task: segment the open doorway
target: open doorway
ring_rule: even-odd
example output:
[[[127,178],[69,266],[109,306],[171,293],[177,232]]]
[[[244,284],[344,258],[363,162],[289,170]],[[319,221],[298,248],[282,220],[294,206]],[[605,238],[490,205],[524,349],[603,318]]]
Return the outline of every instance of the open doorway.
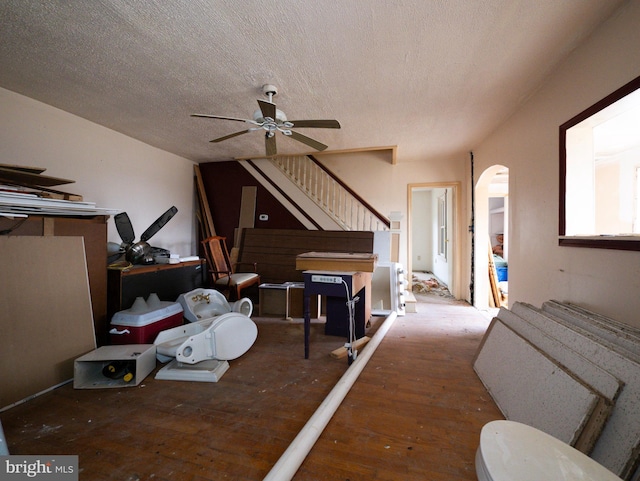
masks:
[[[459,183],[428,183],[424,184],[409,184],[408,190],[408,270],[412,289],[415,279],[428,288],[433,288],[441,294],[460,298],[459,261],[457,224],[459,203]],[[423,281],[432,280],[426,285]]]
[[[509,211],[509,169],[501,165],[495,165],[485,170],[480,176],[475,188],[475,239],[474,262],[475,269],[474,278],[474,306],[481,310],[486,310],[503,306],[508,308],[508,275],[509,231],[508,227]]]

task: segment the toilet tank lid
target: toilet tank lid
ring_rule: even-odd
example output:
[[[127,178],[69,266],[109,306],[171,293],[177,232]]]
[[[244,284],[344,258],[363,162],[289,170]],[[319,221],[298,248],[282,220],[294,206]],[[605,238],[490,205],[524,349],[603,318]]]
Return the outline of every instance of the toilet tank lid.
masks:
[[[550,435],[528,425],[513,421],[500,420],[487,423],[481,430],[480,443],[480,452],[486,468],[494,481],[512,480],[527,481],[539,481],[543,479],[562,481],[622,481],[620,478],[594,460],[574,448]]]

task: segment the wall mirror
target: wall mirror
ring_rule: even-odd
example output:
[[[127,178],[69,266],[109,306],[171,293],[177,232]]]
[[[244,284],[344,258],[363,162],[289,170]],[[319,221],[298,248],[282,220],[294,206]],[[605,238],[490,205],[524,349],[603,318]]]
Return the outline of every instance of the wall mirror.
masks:
[[[560,194],[559,245],[567,246],[633,250],[640,250],[640,77],[638,77],[560,126]]]

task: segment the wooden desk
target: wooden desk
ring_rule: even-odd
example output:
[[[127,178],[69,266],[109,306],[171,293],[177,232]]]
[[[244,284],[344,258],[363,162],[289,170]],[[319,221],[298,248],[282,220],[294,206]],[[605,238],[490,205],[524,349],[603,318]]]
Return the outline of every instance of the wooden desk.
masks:
[[[107,313],[109,321],[116,312],[130,308],[137,297],[147,298],[151,293],[156,293],[162,301],[176,301],[179,295],[199,287],[205,287],[207,280],[207,274],[204,259],[172,264],[137,265],[127,270],[108,270],[108,294]]]
[[[325,271],[304,271],[304,346],[305,358],[309,358],[310,316],[310,300],[312,295],[326,296],[326,317],[325,334],[341,336],[349,341],[349,312],[346,303],[348,295],[352,300],[356,295],[359,299],[354,308],[355,334],[357,340],[365,335],[365,326],[370,317],[370,308],[367,310],[367,300],[371,277],[371,273],[355,272]],[[340,283],[327,283],[322,280],[327,277],[342,279]]]
[[[303,270],[304,284],[305,358],[308,358],[309,352],[310,318],[309,301],[311,294],[319,294],[327,297],[327,321],[324,334],[339,335],[349,338],[349,313],[346,304],[347,292],[351,298],[359,297],[359,301],[355,305],[355,338],[364,337],[364,328],[371,315],[371,276],[375,269],[378,254],[366,253],[307,252],[296,256],[296,269]],[[341,277],[341,283],[330,283],[323,276],[331,278]]]

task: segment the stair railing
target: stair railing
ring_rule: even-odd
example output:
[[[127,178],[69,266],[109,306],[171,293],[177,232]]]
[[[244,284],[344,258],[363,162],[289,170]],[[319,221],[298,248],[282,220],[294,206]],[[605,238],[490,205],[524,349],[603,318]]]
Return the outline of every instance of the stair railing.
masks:
[[[378,212],[365,201],[328,169],[320,163],[312,156],[276,156],[270,160],[303,192],[344,230],[361,231],[389,230],[391,221]]]

